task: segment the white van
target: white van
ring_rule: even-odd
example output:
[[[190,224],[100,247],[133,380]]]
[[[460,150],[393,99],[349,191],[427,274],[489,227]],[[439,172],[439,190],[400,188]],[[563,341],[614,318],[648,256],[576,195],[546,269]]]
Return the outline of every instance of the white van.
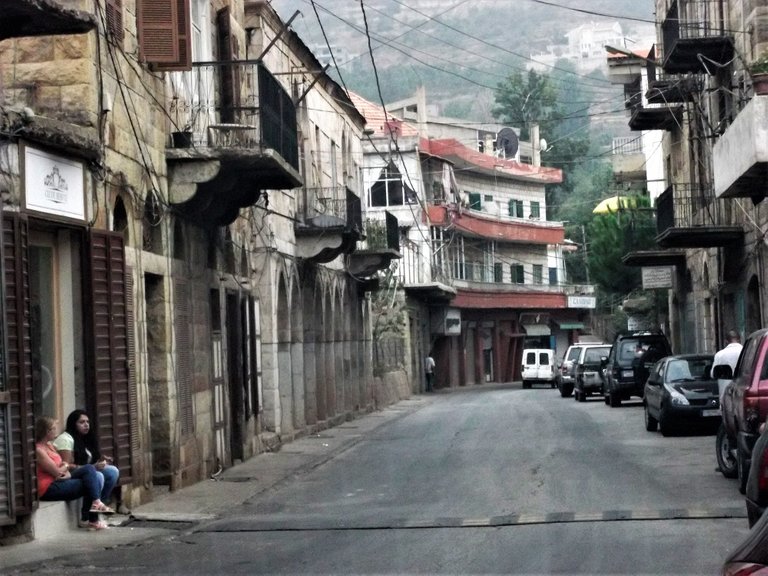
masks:
[[[522,357],[522,380],[523,388],[530,388],[534,382],[543,383],[548,383],[553,389],[556,385],[555,356],[554,350],[550,349],[524,349]]]

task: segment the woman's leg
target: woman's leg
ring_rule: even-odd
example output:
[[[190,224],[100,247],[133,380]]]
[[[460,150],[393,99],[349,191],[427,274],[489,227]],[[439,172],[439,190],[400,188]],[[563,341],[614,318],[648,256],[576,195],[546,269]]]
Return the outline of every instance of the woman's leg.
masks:
[[[118,468],[112,465],[106,465],[100,472],[104,481],[101,491],[100,496],[101,501],[106,503],[110,498],[115,487],[119,479],[119,472]]]
[[[87,464],[78,467],[71,472],[73,478],[80,480],[83,486],[83,499],[82,516],[83,520],[98,521],[99,519],[98,513],[90,513],[90,509],[94,500],[100,499],[101,483],[100,473],[95,469],[93,465]]]
[[[67,501],[74,500],[83,496],[84,489],[83,484],[79,479],[70,478],[65,480],[61,479],[53,482],[43,496],[39,498],[43,501]]]

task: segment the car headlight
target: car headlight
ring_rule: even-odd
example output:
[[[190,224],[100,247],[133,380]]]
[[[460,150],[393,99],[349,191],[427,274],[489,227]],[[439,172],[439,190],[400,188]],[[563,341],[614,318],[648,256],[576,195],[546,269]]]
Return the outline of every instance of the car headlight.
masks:
[[[686,406],[690,405],[688,399],[681,393],[673,388],[668,386],[667,388],[673,405]]]

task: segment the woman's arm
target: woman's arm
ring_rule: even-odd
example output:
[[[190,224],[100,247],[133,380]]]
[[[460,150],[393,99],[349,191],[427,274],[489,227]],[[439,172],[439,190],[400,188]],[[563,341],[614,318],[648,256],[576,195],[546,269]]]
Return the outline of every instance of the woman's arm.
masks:
[[[78,465],[74,463],[74,455],[73,451],[69,450],[60,450],[58,451],[62,459],[62,461],[67,464],[68,469],[72,470],[78,467]]]
[[[68,475],[67,466],[63,461],[61,466],[59,466],[51,459],[46,450],[36,446],[36,454],[40,467],[45,471],[55,478],[64,477]]]

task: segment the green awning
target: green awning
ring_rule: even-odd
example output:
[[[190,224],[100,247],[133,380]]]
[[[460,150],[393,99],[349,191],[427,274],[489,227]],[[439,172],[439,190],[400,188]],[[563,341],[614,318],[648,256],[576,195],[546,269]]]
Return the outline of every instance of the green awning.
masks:
[[[558,322],[559,329],[569,330],[580,329],[584,329],[584,324],[581,322]]]

